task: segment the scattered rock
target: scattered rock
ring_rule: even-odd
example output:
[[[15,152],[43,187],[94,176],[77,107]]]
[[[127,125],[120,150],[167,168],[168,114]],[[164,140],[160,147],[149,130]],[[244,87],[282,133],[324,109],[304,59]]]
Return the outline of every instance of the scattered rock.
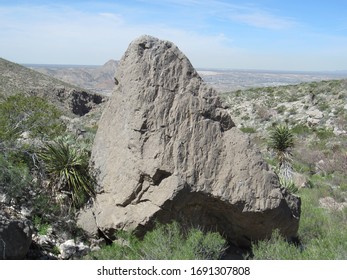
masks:
[[[320,119],[319,119],[308,117],[307,120],[307,124],[309,127],[313,127],[316,126],[320,124]]]
[[[331,197],[325,197],[319,199],[319,203],[320,207],[330,210],[335,211],[340,211],[347,207],[347,202],[340,202],[335,201],[335,199]]]
[[[85,209],[80,210],[78,214],[77,215],[77,227],[78,225],[81,229],[82,228],[92,236],[97,236],[98,232],[98,229],[93,212],[89,208],[85,208]]]
[[[69,259],[73,257],[80,257],[85,255],[90,252],[90,250],[89,246],[86,245],[81,242],[77,244],[74,240],[70,239],[72,240],[68,240],[59,246],[59,249],[61,253],[61,258],[64,259]]]
[[[296,187],[297,186],[299,188],[304,188],[308,187],[309,183],[307,177],[305,175],[295,172],[293,172],[292,175],[292,179]]]
[[[307,111],[307,115],[312,118],[315,119],[321,119],[323,118],[323,114],[320,110],[316,109],[312,109],[312,110]]]
[[[250,246],[251,241],[267,238],[275,228],[279,228],[283,235],[290,239],[297,235],[300,212],[300,199],[280,187],[278,177],[270,171],[248,137],[237,129],[228,112],[223,106],[215,90],[205,85],[189,61],[174,44],[148,36],[144,36],[131,43],[120,63],[116,75],[118,82],[112,97],[102,115],[92,153],[92,162],[96,171],[100,188],[93,206],[85,216],[95,220],[98,230],[112,240],[116,230],[134,230],[138,236],[143,236],[147,231],[152,229],[156,221],[163,223],[177,220],[184,226],[198,226],[206,230],[219,230],[230,242],[240,246]]]
[[[9,204],[11,199],[10,198],[7,194],[3,193],[0,193],[0,203],[7,204]]]

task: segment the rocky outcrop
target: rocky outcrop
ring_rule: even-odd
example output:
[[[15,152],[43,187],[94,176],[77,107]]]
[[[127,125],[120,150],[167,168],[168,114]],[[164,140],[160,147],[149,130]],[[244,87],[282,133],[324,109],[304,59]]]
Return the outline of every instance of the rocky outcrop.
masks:
[[[81,89],[77,89],[66,87],[58,87],[50,90],[44,91],[31,91],[30,94],[42,97],[47,98],[55,105],[59,108],[65,113],[69,116],[84,116],[99,105],[107,100],[107,97],[104,97],[98,94],[89,92]],[[50,95],[48,98],[47,93],[48,91]]]
[[[107,97],[98,94],[61,81],[25,67],[0,58],[0,96],[4,96],[4,97],[17,94],[35,95],[44,98],[62,110],[65,115],[72,117],[83,116],[103,102],[107,100]],[[111,83],[115,82],[111,78]]]
[[[84,66],[62,67],[57,67],[53,65],[33,65],[30,67],[44,74],[55,78],[70,84],[75,85],[88,90],[92,92],[95,92],[105,96],[109,96],[112,92],[114,85],[114,75],[119,62],[111,59],[101,66]]]
[[[0,260],[9,259],[23,259],[26,255],[28,251],[31,244],[32,232],[32,227],[29,221],[21,216],[20,214],[16,213],[13,209],[2,206],[0,208]]]
[[[144,36],[132,42],[120,62],[116,75],[117,85],[100,121],[92,153],[92,162],[97,175],[99,189],[93,208],[85,210],[78,223],[83,227],[86,222],[88,231],[94,232],[98,231],[111,239],[116,230],[134,230],[140,237],[153,227],[155,220],[164,223],[176,220],[187,227],[194,226],[207,230],[216,230],[222,233],[230,242],[239,246],[249,246],[251,241],[269,237],[275,228],[279,228],[283,235],[289,238],[296,237],[300,213],[300,199],[288,193],[280,186],[277,176],[269,170],[267,165],[248,137],[236,128],[228,112],[213,89],[205,85],[187,58],[174,44],[148,36]],[[91,229],[93,223],[89,219],[95,219],[95,228]]]

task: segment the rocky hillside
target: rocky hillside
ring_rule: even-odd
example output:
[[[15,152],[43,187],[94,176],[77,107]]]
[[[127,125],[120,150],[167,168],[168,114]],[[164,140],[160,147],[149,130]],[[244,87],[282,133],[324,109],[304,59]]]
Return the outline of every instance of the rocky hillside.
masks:
[[[118,61],[110,60],[101,66],[62,66],[56,66],[42,65],[44,66],[37,65],[33,65],[29,67],[42,73],[53,77],[71,84],[77,85],[81,87],[103,95],[110,96],[114,87],[114,76],[116,69],[118,65]]]
[[[297,85],[260,88],[223,93],[224,100],[230,107],[230,112],[236,124],[241,130],[250,135],[259,148],[273,170],[278,166],[275,159],[276,155],[269,147],[270,134],[277,125],[286,125],[294,137],[293,147],[288,151],[293,178],[292,190],[295,190],[302,200],[302,210],[299,230],[299,234],[304,250],[298,250],[281,242],[276,238],[255,248],[253,252],[258,259],[347,259],[346,233],[347,213],[347,80],[330,80],[320,82],[304,83]]]
[[[83,89],[77,86],[72,85],[52,77],[43,74],[25,67],[0,58],[0,96],[5,97],[18,94],[32,95],[42,97],[52,103],[64,112],[67,116],[72,116],[76,115],[81,116],[87,113],[105,100],[105,97],[95,93]]]
[[[263,247],[252,247],[256,259],[347,259],[347,80],[335,80],[287,86],[248,89],[221,94],[223,104],[214,91],[204,84],[183,54],[173,44],[144,37],[128,51],[129,56],[119,68],[115,92],[121,90],[129,95],[114,95],[108,104],[101,122],[99,120],[103,106],[97,106],[103,97],[0,58],[0,150],[0,259],[78,259],[92,251],[102,252],[116,229],[134,226],[137,221],[137,229],[143,234],[152,227],[154,219],[164,221],[175,218],[182,223],[202,225],[205,230],[218,224],[218,230],[229,233],[228,239],[238,245],[250,244],[253,239],[271,235],[270,228],[282,226],[289,237],[298,232],[298,246],[272,239]],[[92,158],[102,170],[103,181],[95,190],[97,194],[94,204],[82,193],[81,197],[88,201],[86,210],[78,212],[71,200],[73,192],[63,177],[55,176],[48,167],[61,164],[52,154],[43,153],[50,147],[66,151],[66,158],[77,161],[73,174],[88,175],[87,167],[95,134],[98,129]],[[273,172],[276,168],[276,159],[268,144],[269,133],[278,124],[287,124],[294,136],[294,146],[291,151],[294,187],[285,189]],[[65,124],[61,115],[52,113],[52,107],[41,100],[30,97],[42,97],[71,116]],[[299,226],[296,210],[300,207],[297,195],[302,201]],[[89,236],[77,226],[77,216],[80,225],[94,237]],[[157,53],[151,49],[156,43],[161,45]],[[150,249],[158,249],[158,237],[154,243]],[[126,252],[130,243],[117,250]],[[6,97],[15,95],[19,98],[11,100]],[[135,65],[135,61],[149,62]],[[112,254],[108,259],[117,259]],[[27,108],[31,109],[29,118]]]
[[[268,149],[269,132],[277,125],[287,125],[295,137],[295,145],[291,153],[294,176],[297,187],[305,187],[317,185],[329,191],[320,197],[320,204],[324,207],[342,209],[347,205],[347,95],[347,80],[331,80],[318,82],[304,83],[296,85],[248,89],[223,94],[223,98],[230,107],[230,112],[236,124],[241,130],[250,135],[260,148],[270,164],[273,164],[272,160],[273,156]]]
[[[275,87],[255,88],[247,90],[240,90],[233,92],[223,94],[226,101],[230,106],[230,112],[239,128],[251,130],[261,133],[265,133],[268,128],[276,124],[282,123],[286,123],[292,126],[303,125],[312,128],[329,130],[335,135],[347,135],[347,80],[331,80],[318,82],[304,83],[297,85],[292,85]]]

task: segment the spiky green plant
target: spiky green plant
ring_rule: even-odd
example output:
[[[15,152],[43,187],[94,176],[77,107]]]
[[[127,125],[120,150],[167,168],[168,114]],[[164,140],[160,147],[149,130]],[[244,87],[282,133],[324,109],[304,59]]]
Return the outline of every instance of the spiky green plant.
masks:
[[[76,147],[62,139],[59,139],[44,145],[39,153],[39,157],[43,160],[45,169],[50,176],[53,184],[58,191],[67,191],[70,195],[75,206],[78,207],[82,205],[87,198],[94,195],[94,182],[88,171],[88,155],[85,149]]]
[[[269,147],[276,153],[276,160],[278,164],[275,170],[280,180],[281,185],[286,188],[293,193],[297,192],[297,188],[293,182],[292,177],[292,154],[291,150],[294,146],[294,137],[292,132],[287,126],[283,125],[279,125],[274,128],[270,133]]]
[[[287,127],[289,126],[282,125],[278,125],[280,126],[276,126],[270,133],[270,135],[269,148],[270,148],[275,151],[277,160],[278,160],[279,166],[280,168],[287,163],[290,162],[291,158],[292,155],[291,150],[294,146],[294,138],[293,134],[289,128]]]

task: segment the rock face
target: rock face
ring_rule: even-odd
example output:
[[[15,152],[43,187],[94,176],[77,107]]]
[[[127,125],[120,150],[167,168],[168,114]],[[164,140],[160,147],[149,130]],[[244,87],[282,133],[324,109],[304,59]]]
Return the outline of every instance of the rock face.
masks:
[[[22,217],[12,209],[2,206],[0,208],[0,260],[9,259],[23,259],[27,253],[29,249],[32,239],[32,228],[28,220]]]
[[[280,187],[277,176],[268,170],[268,167],[250,141],[248,137],[236,128],[230,116],[213,89],[205,85],[189,61],[174,44],[148,36],[144,36],[132,42],[120,62],[116,75],[117,85],[100,121],[92,153],[92,162],[98,175],[99,190],[93,207],[82,214],[79,223],[82,227],[87,222],[90,231],[90,222],[84,221],[85,217],[95,217],[96,228],[111,239],[116,230],[134,230],[140,237],[153,227],[155,220],[164,223],[176,220],[187,226],[198,226],[206,230],[218,230],[231,242],[239,246],[249,246],[251,241],[269,237],[274,228],[279,228],[282,233],[289,238],[296,237],[300,213],[300,200]]]

